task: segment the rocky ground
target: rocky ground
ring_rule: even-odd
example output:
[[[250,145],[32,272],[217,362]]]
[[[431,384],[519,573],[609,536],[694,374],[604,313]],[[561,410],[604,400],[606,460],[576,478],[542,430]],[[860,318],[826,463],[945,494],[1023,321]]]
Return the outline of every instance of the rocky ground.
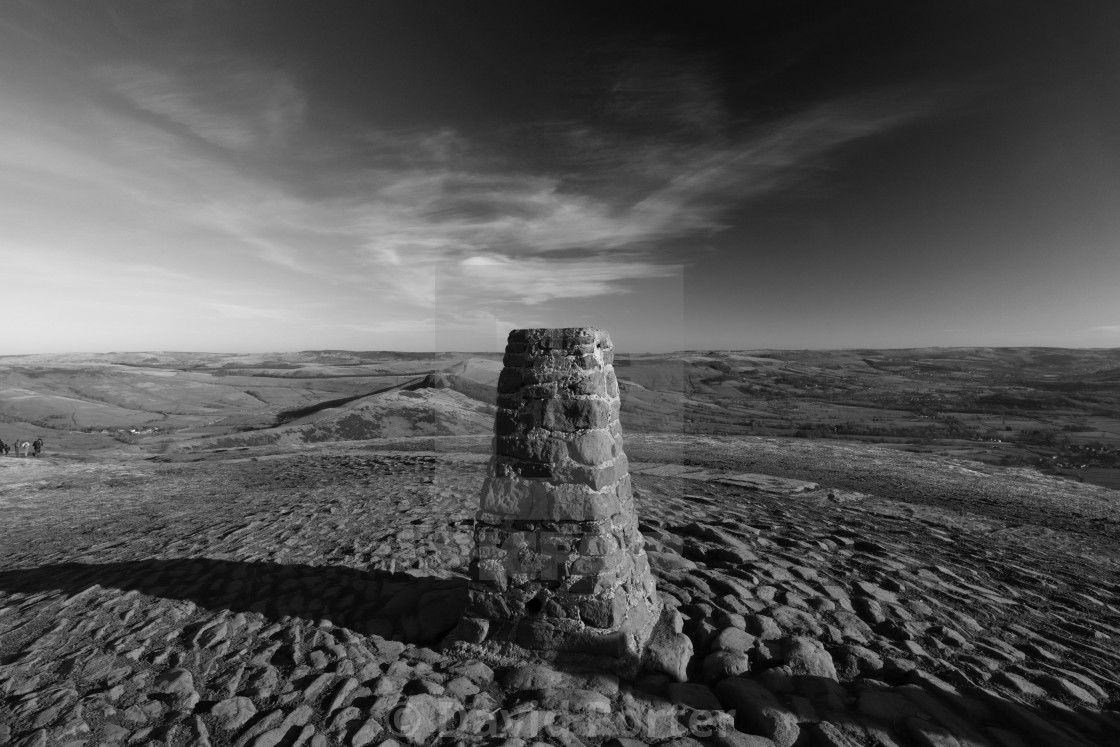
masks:
[[[351,442],[269,454],[265,448],[178,455],[169,461],[0,458],[0,745],[351,745],[451,743],[525,745],[669,744],[674,747],[800,745],[1120,745],[1120,503],[1115,492],[1036,475],[852,445],[838,446],[776,439],[688,441],[638,436],[627,439],[639,514],[664,600],[677,608],[695,651],[683,684],[657,675],[626,683],[607,673],[565,671],[533,662],[467,659],[439,643],[461,614],[472,523],[486,455],[479,442],[445,441],[438,451],[406,451],[407,444]]]

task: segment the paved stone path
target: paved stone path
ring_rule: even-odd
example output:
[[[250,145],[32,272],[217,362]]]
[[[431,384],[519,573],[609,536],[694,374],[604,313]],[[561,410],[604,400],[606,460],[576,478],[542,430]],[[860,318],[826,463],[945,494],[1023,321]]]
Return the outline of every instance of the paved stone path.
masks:
[[[638,512],[663,599],[677,610],[695,649],[686,684],[651,675],[631,684],[602,674],[556,671],[532,662],[463,660],[438,645],[463,610],[466,565],[485,454],[392,453],[340,447],[303,454],[244,456],[220,462],[80,465],[44,460],[31,472],[0,472],[0,745],[350,745],[450,743],[630,747],[632,740],[673,745],[1099,745],[1120,744],[1120,592],[1111,554],[1059,530],[1011,525],[987,515],[867,495],[848,489],[746,478],[749,468],[680,471],[660,462],[632,464]]]

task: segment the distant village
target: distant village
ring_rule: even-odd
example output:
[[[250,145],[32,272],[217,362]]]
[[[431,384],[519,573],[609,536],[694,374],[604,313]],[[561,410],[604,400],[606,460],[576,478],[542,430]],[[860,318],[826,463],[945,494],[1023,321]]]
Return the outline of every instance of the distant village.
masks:
[[[1045,465],[1065,469],[1110,468],[1120,468],[1120,449],[1108,444],[1067,444],[1062,447],[1061,453],[1039,460],[1040,466]]]
[[[98,432],[103,435],[118,436],[130,435],[134,436],[160,434],[162,430],[157,426],[155,427],[143,428],[131,427],[133,428],[106,429],[102,429]]]

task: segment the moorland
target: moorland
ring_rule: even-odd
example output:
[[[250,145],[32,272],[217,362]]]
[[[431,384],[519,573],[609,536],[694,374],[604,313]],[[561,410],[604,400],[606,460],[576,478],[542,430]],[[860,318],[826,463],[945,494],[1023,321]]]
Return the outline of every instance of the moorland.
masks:
[[[1120,349],[988,348],[920,348],[891,350],[785,351],[690,351],[671,354],[618,354],[614,363],[622,392],[624,427],[628,433],[785,437],[859,442],[1004,466],[1024,467],[1120,489]],[[169,352],[0,356],[0,439],[43,437],[50,452],[77,454],[127,448],[153,454],[274,444],[287,446],[343,440],[490,434],[500,354],[359,352],[327,350],[260,355]]]
[[[519,658],[463,653],[447,636],[463,612],[475,513],[489,455],[499,355],[332,351],[247,356],[170,352],[0,357],[0,439],[43,437],[43,457],[0,457],[0,744],[33,747],[112,745],[283,747],[484,745],[578,747],[866,747],[1120,745],[1120,464],[1120,350],[988,349],[708,352],[616,356],[625,446],[642,534],[661,598],[688,639],[683,674],[647,674],[633,681]]]

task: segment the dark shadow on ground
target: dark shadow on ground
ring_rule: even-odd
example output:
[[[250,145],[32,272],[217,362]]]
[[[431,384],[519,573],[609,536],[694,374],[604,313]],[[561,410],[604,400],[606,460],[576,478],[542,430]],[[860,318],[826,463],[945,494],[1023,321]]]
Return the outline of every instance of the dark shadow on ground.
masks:
[[[260,613],[276,622],[292,616],[312,620],[326,619],[355,631],[420,644],[437,642],[456,625],[466,601],[466,580],[362,570],[340,566],[287,565],[202,558],[179,558],[95,564],[69,563],[0,572],[0,592],[31,594],[58,591],[68,595],[73,612],[80,615],[85,598],[100,603],[98,588],[136,591],[155,598],[188,600],[205,609]],[[871,694],[886,688],[897,700],[900,718],[888,720],[863,719],[863,723],[907,743],[934,743],[941,730],[919,711],[958,728],[981,744],[995,735],[1029,732],[1047,745],[1114,745],[1114,726],[1095,710],[1016,702],[987,687],[960,680],[955,686],[929,686],[918,673],[900,671],[887,682],[865,688]],[[820,707],[821,723],[801,725],[815,740],[828,744],[844,728],[855,728],[844,700],[851,693],[828,677],[796,676],[791,684]],[[735,710],[738,727],[749,734],[766,731],[765,719],[749,689],[738,697],[723,695],[724,707]],[[741,679],[755,680],[753,672]]]
[[[206,609],[239,612],[258,612],[275,621],[290,617],[318,620],[325,619],[358,632],[417,643],[435,643],[456,625],[466,603],[467,580],[342,567],[236,561],[204,558],[176,558],[118,562],[102,564],[64,563],[28,569],[0,571],[0,592],[33,593],[56,590],[72,596],[96,586],[138,592],[155,597],[190,601]]]
[[[837,682],[831,678],[809,675],[795,675],[787,680],[791,691],[807,698],[820,722],[799,724],[802,739],[797,744],[829,745],[884,744],[1038,745],[1071,747],[1118,746],[1114,724],[1098,710],[1082,706],[1066,707],[1055,701],[1030,703],[1005,696],[986,683],[974,683],[964,676],[951,684],[916,670],[886,673],[883,680]],[[737,728],[747,733],[765,733],[772,723],[763,702],[772,697],[754,672],[730,678],[724,682],[744,681],[739,686],[722,684],[715,688],[726,709],[734,711]],[[855,704],[848,701],[853,689],[857,692]],[[855,720],[852,705],[860,717]]]

